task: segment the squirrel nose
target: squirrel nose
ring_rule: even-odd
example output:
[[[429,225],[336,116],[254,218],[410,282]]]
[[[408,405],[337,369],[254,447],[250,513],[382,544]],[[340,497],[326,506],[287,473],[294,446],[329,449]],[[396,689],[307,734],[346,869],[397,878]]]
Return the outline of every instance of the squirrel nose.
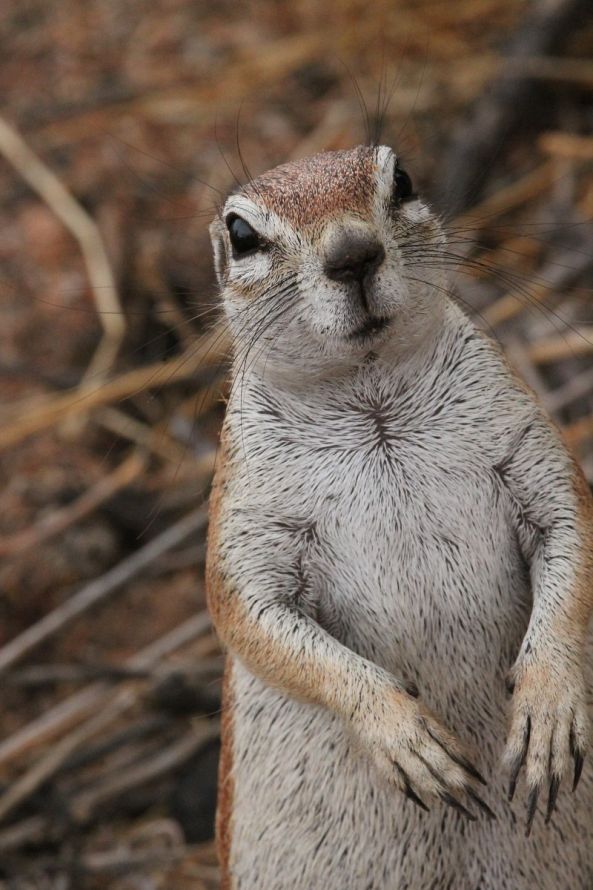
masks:
[[[364,277],[373,272],[380,266],[385,257],[385,251],[383,245],[371,235],[355,233],[344,233],[335,243],[331,245],[326,255],[324,270],[328,278],[335,281],[347,281],[351,280],[362,281]]]

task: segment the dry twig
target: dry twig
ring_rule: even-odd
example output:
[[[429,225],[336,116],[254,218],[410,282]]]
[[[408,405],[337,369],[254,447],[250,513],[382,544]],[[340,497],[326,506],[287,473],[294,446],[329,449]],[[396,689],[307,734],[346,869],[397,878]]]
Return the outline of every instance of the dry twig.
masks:
[[[75,199],[58,178],[29,147],[18,131],[0,116],[0,151],[29,185],[47,204],[77,241],[84,258],[100,323],[103,329],[103,337],[86,370],[83,384],[99,387],[111,368],[125,334],[126,326],[113,274],[100,232],[95,222]]]

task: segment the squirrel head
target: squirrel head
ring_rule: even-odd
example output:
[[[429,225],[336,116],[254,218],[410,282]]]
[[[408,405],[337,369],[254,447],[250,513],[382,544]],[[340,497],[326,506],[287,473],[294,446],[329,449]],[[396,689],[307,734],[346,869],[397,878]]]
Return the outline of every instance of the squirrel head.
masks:
[[[409,175],[402,170],[392,149],[384,146],[360,146],[351,150],[326,152],[276,167],[232,193],[210,228],[216,271],[234,340],[236,357],[249,350],[253,362],[264,361],[271,367],[329,369],[359,363],[367,353],[410,348],[435,329],[443,310],[445,282],[441,257],[445,237],[439,221],[415,193]]]

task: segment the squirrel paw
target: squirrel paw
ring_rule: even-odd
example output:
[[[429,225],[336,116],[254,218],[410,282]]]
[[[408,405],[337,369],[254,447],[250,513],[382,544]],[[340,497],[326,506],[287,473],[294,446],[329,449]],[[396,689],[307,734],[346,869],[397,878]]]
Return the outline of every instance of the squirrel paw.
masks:
[[[397,692],[394,701],[389,701],[390,695],[383,703],[384,707],[375,710],[358,734],[363,744],[384,776],[410,800],[423,810],[429,809],[425,801],[429,798],[438,799],[471,821],[477,819],[470,807],[475,804],[488,818],[495,819],[495,815],[476,790],[477,783],[486,784],[484,779],[472,763],[460,743],[421,702],[406,693]]]
[[[524,766],[528,794],[526,834],[530,835],[539,798],[544,786],[549,786],[545,822],[549,822],[554,811],[561,782],[573,764],[573,792],[578,784],[588,743],[589,730],[584,679],[580,665],[566,657],[559,657],[558,651],[546,659],[521,656],[510,673],[509,688],[513,695],[511,726],[504,756],[504,760],[510,772],[509,800],[513,799],[519,775]]]

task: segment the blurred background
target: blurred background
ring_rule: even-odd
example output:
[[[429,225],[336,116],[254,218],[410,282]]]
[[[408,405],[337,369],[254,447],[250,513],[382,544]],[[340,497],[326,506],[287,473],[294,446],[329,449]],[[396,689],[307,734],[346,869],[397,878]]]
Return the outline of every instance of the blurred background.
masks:
[[[206,613],[203,576],[207,499],[223,408],[229,343],[219,317],[206,227],[229,187],[278,163],[318,151],[358,145],[381,125],[381,141],[394,145],[417,185],[448,221],[452,291],[470,314],[503,345],[511,362],[558,421],[593,481],[593,7],[589,0],[353,0],[245,2],[190,0],[5,0],[0,11],[0,889],[179,890],[217,887],[217,872],[212,840],[218,742],[222,656]]]

